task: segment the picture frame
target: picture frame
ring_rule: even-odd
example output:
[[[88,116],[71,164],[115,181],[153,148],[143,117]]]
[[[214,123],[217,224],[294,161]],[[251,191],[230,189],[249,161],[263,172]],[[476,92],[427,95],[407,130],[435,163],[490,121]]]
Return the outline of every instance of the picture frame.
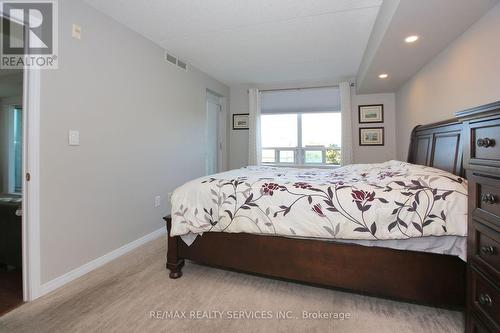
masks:
[[[384,127],[368,127],[364,128],[359,128],[359,145],[362,146],[384,146]]]
[[[233,130],[248,130],[249,128],[249,114],[247,113],[245,114],[233,114]]]
[[[360,124],[367,123],[384,123],[384,104],[371,104],[369,105],[358,105],[358,115]]]

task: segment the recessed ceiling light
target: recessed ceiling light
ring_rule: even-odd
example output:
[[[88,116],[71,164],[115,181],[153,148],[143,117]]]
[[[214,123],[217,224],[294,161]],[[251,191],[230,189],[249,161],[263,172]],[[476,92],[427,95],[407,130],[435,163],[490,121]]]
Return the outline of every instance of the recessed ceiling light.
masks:
[[[409,36],[405,38],[405,42],[408,43],[412,43],[418,40],[419,38],[419,36],[415,35],[411,35],[413,36]]]
[[[381,74],[378,76],[380,79],[384,79],[388,77],[388,74]]]

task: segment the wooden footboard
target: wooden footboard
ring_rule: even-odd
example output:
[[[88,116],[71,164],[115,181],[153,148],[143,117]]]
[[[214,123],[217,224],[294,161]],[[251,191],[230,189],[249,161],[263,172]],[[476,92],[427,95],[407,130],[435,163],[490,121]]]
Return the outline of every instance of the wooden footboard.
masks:
[[[187,246],[179,237],[168,237],[168,253],[166,266],[170,271],[170,278],[178,278],[182,275],[181,271],[185,259],[208,265],[284,279],[349,290],[360,293],[442,307],[462,309],[465,302],[465,263],[457,257],[452,256],[374,247],[368,247],[352,244],[345,244],[316,240],[310,240],[236,233],[209,232],[198,238],[191,246]],[[171,218],[166,216],[167,228],[170,236]]]

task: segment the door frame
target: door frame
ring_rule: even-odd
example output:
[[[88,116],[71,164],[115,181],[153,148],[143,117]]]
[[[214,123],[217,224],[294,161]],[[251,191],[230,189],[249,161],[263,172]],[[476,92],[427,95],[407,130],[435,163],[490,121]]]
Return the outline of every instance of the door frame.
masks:
[[[31,301],[40,296],[41,277],[40,254],[40,158],[40,78],[41,74],[39,69],[28,68],[24,69],[23,78],[23,165],[24,176],[23,178],[22,231],[23,285],[23,298],[26,302]]]
[[[219,97],[221,107],[220,111],[219,120],[219,141],[218,172],[228,171],[228,162],[227,155],[228,157],[227,136],[227,116],[228,118],[227,111],[227,98],[222,96]]]
[[[206,93],[205,114],[207,114],[207,104],[209,103],[209,99],[208,94],[212,95],[218,98],[218,103],[220,107],[219,111],[218,120],[218,138],[217,161],[217,168],[218,172],[222,172],[227,170],[227,98],[209,89],[206,89]]]
[[[40,69],[32,68],[23,68],[23,95],[22,99],[23,119],[23,152],[22,217],[22,270],[23,300],[27,302],[31,301],[41,296],[41,275],[40,252],[40,114],[41,74]],[[29,28],[25,26],[25,36],[29,35]],[[4,20],[4,13],[0,11],[0,19]],[[30,179],[26,180],[29,173]],[[23,25],[23,21],[18,23]]]

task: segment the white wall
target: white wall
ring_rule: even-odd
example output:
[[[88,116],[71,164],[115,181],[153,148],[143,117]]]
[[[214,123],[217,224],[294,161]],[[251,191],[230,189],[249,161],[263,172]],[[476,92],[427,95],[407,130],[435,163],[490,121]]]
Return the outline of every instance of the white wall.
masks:
[[[353,138],[353,154],[355,163],[371,163],[382,162],[396,158],[395,121],[395,93],[384,94],[356,95],[355,88],[351,89],[352,108]],[[358,130],[360,126],[358,123],[358,104],[384,104],[384,123],[378,124],[364,124],[360,127],[385,127],[385,146],[381,147],[359,147]],[[248,165],[248,131],[238,130],[232,130],[232,119],[230,119],[229,140],[229,165],[230,169],[240,168]],[[239,85],[230,87],[230,110],[232,114],[241,113],[248,113],[248,96],[247,91],[252,85]],[[278,89],[275,87],[259,87],[262,89]],[[303,87],[308,85],[297,84],[295,87]]]
[[[0,99],[0,193],[7,192],[8,176],[8,154],[9,146],[8,142],[9,128],[8,124],[9,122],[8,112],[8,108],[5,108],[3,99]]]
[[[499,87],[500,71],[500,4],[498,4],[422,69],[402,87],[398,91],[396,96],[397,120],[397,155],[399,159],[404,158],[407,153],[409,142],[409,134],[414,126],[444,120],[454,117],[455,112],[468,108],[500,100],[500,91]]]
[[[249,107],[248,90],[251,86],[246,85],[230,86],[230,117],[228,121],[229,127],[228,125],[229,134],[228,132],[229,148],[229,169],[237,169],[248,165],[248,151],[249,135],[248,130],[232,130],[232,114],[249,113]]]
[[[353,149],[354,163],[373,163],[384,162],[389,160],[396,159],[396,133],[395,128],[396,122],[395,93],[357,95],[353,89],[351,89],[353,134]],[[359,124],[359,118],[358,105],[368,105],[371,104],[384,104],[384,123],[363,124]],[[384,146],[359,146],[359,129],[365,127],[384,127]],[[406,157],[400,160],[406,161]]]
[[[227,87],[191,66],[188,72],[180,70],[164,61],[164,52],[161,48],[78,0],[59,1],[59,70],[41,71],[41,279],[45,283],[92,260],[156,230],[165,225],[161,218],[170,212],[167,194],[186,181],[204,174],[204,132],[206,88],[227,97],[230,91]],[[81,145],[73,148],[67,145],[68,129],[80,130]],[[82,41],[71,39],[71,29],[73,22],[82,26]],[[161,208],[154,208],[154,195],[162,195]]]

